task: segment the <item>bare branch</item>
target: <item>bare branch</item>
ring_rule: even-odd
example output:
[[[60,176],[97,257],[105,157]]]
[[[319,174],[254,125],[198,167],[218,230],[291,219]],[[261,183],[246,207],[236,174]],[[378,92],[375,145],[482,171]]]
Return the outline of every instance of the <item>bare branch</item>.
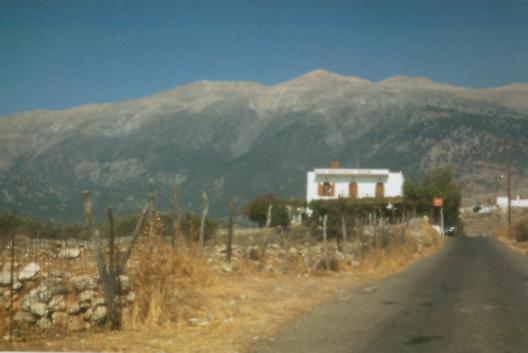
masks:
[[[143,210],[141,215],[137,223],[130,242],[126,251],[125,252],[118,269],[119,273],[122,273],[131,254],[134,245],[139,235],[143,225],[149,206],[148,203]]]

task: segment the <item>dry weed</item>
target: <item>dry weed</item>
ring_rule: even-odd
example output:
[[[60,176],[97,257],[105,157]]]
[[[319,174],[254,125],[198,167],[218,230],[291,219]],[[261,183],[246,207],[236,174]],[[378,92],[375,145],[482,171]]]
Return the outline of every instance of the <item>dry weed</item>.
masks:
[[[508,238],[516,240],[518,242],[523,242],[528,241],[528,216],[524,216],[516,220],[508,230],[507,233]]]
[[[163,327],[172,326],[183,320],[188,320],[202,305],[202,289],[214,282],[215,272],[204,263],[192,255],[196,251],[190,251],[188,255],[177,251],[160,239],[153,238],[140,241],[137,246],[132,259],[131,277],[135,286],[136,298],[131,308],[125,313],[124,322],[125,328],[138,329],[148,327]]]

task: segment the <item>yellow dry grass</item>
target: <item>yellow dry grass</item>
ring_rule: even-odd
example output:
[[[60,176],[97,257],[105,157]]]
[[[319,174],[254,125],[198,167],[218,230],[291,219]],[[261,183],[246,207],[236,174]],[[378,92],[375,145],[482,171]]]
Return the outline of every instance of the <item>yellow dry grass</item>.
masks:
[[[496,233],[496,237],[507,245],[514,250],[523,254],[528,255],[528,215],[525,213],[515,218],[511,227],[504,226],[498,229]]]
[[[231,273],[218,272],[210,265],[196,257],[192,252],[188,255],[177,253],[161,242],[140,243],[134,254],[129,270],[135,284],[137,298],[134,305],[124,314],[124,330],[113,332],[86,332],[60,339],[50,339],[38,342],[18,342],[12,346],[0,347],[6,349],[68,350],[118,352],[188,352],[217,353],[246,352],[261,340],[269,339],[300,315],[308,313],[316,307],[343,294],[351,289],[393,274],[416,260],[433,252],[440,247],[442,241],[434,231],[427,229],[435,239],[434,246],[426,247],[420,254],[416,253],[417,243],[409,237],[405,243],[374,254],[355,269],[342,263],[340,273],[321,272],[307,275],[293,269],[287,274],[256,271],[254,265],[244,259],[238,265],[239,270]]]

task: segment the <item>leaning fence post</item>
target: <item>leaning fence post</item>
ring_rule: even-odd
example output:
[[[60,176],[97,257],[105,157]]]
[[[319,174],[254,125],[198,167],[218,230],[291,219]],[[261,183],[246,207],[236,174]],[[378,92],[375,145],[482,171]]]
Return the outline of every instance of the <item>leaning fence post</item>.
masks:
[[[87,227],[90,233],[98,271],[101,281],[104,295],[108,310],[108,315],[112,329],[118,329],[121,325],[121,310],[115,296],[118,285],[119,275],[123,273],[127,260],[131,253],[133,245],[139,234],[143,224],[149,206],[146,206],[137,224],[129,246],[123,257],[119,259],[119,252],[116,250],[114,242],[114,223],[112,209],[108,208],[108,214],[110,225],[110,236],[109,240],[110,256],[108,266],[105,262],[101,242],[100,233],[95,224],[93,218],[93,210],[90,191],[83,191],[83,205],[85,221]]]

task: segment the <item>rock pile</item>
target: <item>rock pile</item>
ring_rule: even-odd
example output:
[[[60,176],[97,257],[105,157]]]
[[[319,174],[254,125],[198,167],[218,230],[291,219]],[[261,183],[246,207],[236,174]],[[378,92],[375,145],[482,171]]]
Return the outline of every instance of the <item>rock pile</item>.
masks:
[[[17,329],[22,329],[30,327],[34,327],[44,330],[56,328],[66,331],[77,331],[82,330],[105,323],[107,316],[107,309],[98,278],[89,274],[83,274],[71,276],[65,272],[59,271],[52,271],[48,274],[40,271],[40,266],[33,261],[21,267],[19,272],[14,271],[15,275],[13,288],[15,289],[13,308],[15,310],[14,319]],[[5,264],[0,273],[0,287],[5,288],[0,299],[3,309],[8,309],[11,292],[9,288],[11,281],[11,271],[10,264]],[[120,275],[120,282],[124,304],[132,302],[135,295],[131,290],[131,285],[128,276]]]

